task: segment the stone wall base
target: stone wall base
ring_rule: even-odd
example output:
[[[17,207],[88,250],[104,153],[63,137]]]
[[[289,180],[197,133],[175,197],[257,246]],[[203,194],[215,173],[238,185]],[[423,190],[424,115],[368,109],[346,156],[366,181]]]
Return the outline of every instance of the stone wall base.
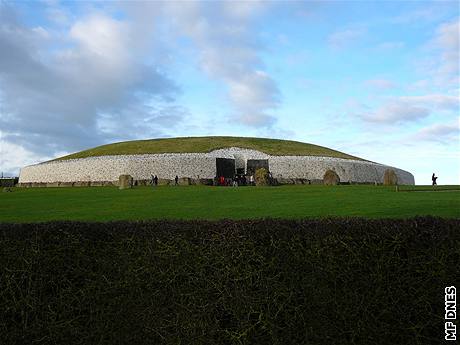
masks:
[[[88,187],[93,186],[97,187],[106,186],[117,186],[119,181],[78,181],[76,182],[63,182],[41,183],[17,183],[17,187],[26,188],[30,188],[51,187]]]
[[[16,187],[29,188],[52,187],[93,187],[114,186],[118,186],[118,181],[78,181],[76,182],[63,182],[41,183],[18,183]],[[276,178],[275,180],[277,185],[323,185],[323,180],[317,179],[308,179],[298,178],[294,179],[284,178]],[[179,186],[200,185],[205,185],[210,186],[219,184],[217,180],[209,179],[180,178],[178,182]],[[134,186],[152,186],[150,179],[145,179],[143,180],[134,180]],[[158,186],[164,186],[168,185],[173,186],[175,183],[174,179],[171,180],[167,179],[158,179]],[[351,182],[340,182],[341,185],[372,185],[375,183],[355,182]]]
[[[17,187],[26,188],[57,187],[87,187],[118,186],[118,181],[79,181],[77,182],[62,182],[40,183],[32,182],[34,183],[21,183],[17,184]],[[213,185],[213,179],[200,179],[184,178],[180,178],[178,182],[179,185]],[[134,180],[133,186],[152,186],[151,179],[144,179],[142,180]],[[167,179],[158,179],[158,185],[162,186],[169,185],[174,185],[176,181]]]
[[[316,185],[323,184],[323,181],[318,179],[313,179],[295,178],[276,178],[277,183],[283,185]]]

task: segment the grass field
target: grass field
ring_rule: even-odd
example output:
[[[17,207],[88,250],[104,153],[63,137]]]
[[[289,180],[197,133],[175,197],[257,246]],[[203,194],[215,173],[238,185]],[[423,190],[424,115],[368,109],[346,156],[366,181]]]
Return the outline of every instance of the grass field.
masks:
[[[376,186],[312,186],[253,187],[208,187],[202,186],[156,187],[139,187],[129,190],[119,190],[115,187],[63,188],[36,188],[26,189],[16,188],[10,193],[0,193],[0,222],[37,222],[55,220],[79,220],[98,221],[164,219],[249,219],[270,217],[277,218],[301,218],[335,216],[353,216],[375,218],[402,218],[426,215],[454,218],[460,217],[460,188],[456,186],[439,186],[435,191],[429,186],[405,187],[405,191],[396,192],[394,187]]]
[[[165,153],[189,153],[187,152],[202,153],[209,152],[218,149],[232,147],[236,147],[252,149],[264,152],[271,155],[288,155],[301,156],[303,155],[333,157],[348,159],[363,159],[324,147],[312,144],[294,141],[262,138],[234,137],[217,137],[191,137],[128,141],[104,145],[79,152],[56,159],[59,160],[72,159],[108,155],[152,154]]]

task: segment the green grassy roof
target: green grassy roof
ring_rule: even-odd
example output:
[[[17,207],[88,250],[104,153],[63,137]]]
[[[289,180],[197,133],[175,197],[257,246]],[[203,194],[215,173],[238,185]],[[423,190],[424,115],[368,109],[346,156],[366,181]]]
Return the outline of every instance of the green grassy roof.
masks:
[[[252,149],[260,151],[270,155],[312,156],[320,156],[362,160],[363,159],[324,147],[311,144],[294,141],[262,138],[236,137],[183,137],[181,138],[171,138],[144,140],[128,141],[104,145],[65,156],[57,159],[60,160],[73,159],[109,155],[152,154],[165,153],[204,153],[219,149],[230,147],[236,147]]]

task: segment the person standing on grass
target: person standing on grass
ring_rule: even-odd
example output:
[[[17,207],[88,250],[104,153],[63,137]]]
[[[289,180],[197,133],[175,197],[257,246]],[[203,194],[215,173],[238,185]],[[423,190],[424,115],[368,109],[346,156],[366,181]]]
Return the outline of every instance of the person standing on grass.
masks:
[[[154,183],[156,187],[158,184],[158,179],[157,175],[155,175],[154,179]]]
[[[177,175],[175,177],[175,185],[178,185],[178,179],[179,179]]]
[[[437,182],[436,181],[438,177],[435,176],[435,173],[433,173],[432,176],[432,184],[433,186],[437,185]]]
[[[155,176],[153,175],[151,175],[151,183],[153,187],[155,184]]]

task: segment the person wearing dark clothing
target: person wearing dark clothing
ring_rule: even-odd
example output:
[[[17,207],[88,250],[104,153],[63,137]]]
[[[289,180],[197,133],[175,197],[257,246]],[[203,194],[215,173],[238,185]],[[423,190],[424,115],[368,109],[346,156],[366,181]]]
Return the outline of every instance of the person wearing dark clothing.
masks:
[[[151,175],[151,183],[153,187],[155,184],[155,176],[153,175]]]
[[[179,179],[177,175],[176,174],[175,181],[175,185],[178,185],[178,181]]]
[[[154,183],[156,187],[158,184],[158,179],[157,175],[155,175],[154,179]]]
[[[438,184],[437,183],[436,181],[438,177],[435,176],[435,173],[433,173],[432,176],[432,184],[433,186]]]

